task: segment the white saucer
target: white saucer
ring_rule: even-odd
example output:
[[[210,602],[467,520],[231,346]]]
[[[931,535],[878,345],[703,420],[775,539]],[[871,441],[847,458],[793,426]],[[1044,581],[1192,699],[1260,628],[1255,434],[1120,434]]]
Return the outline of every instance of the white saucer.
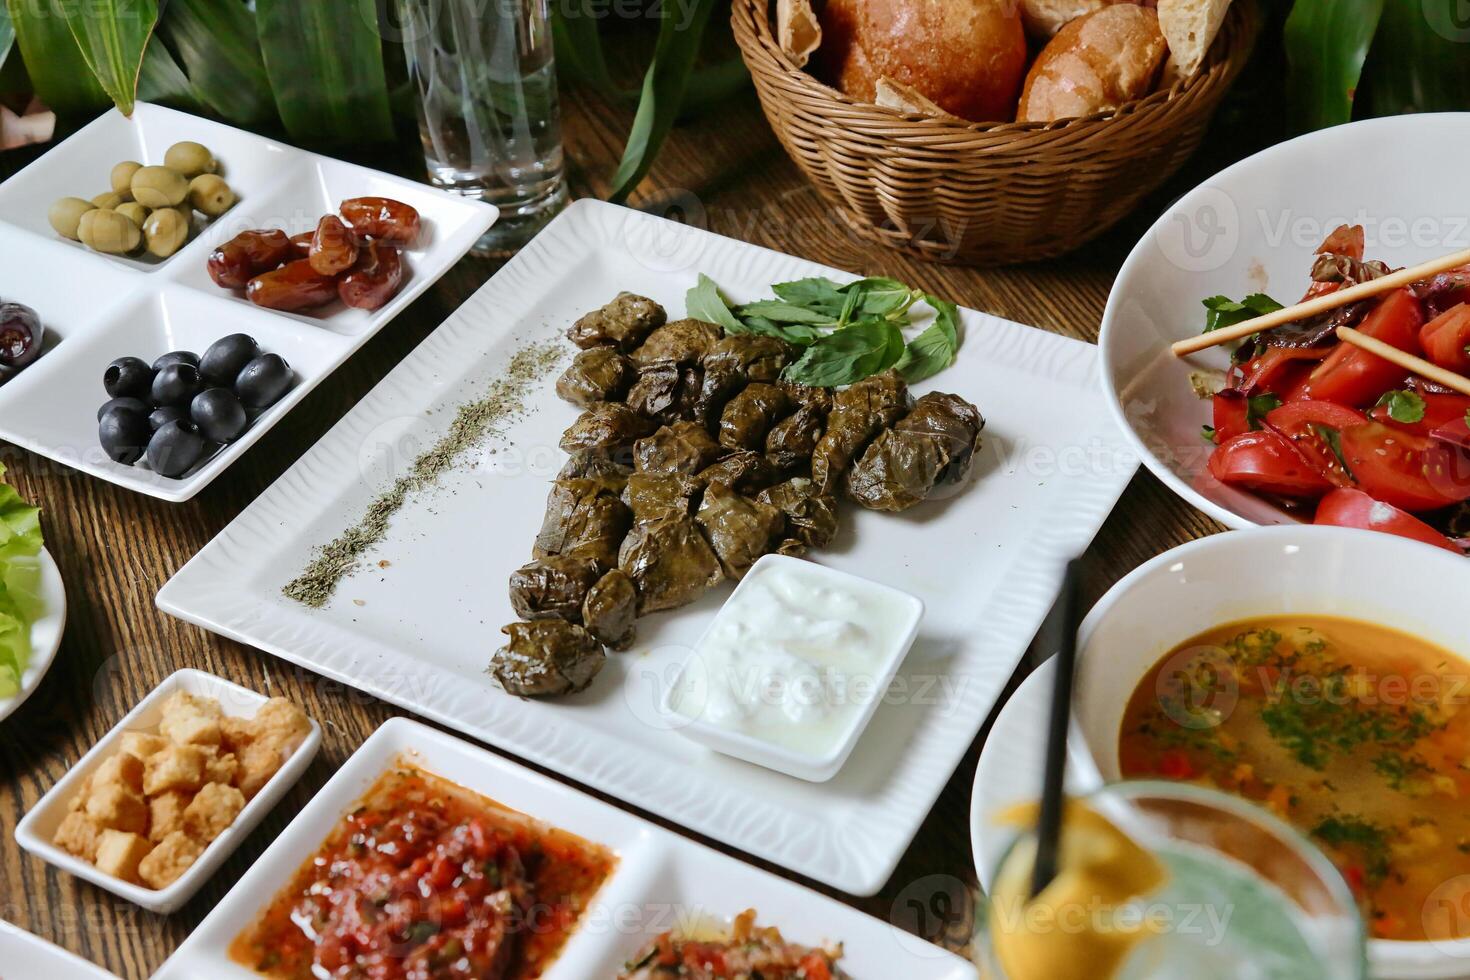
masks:
[[[8,698],[0,699],[0,721],[2,721],[22,704],[36,689],[54,660],[60,646],[66,618],[66,594],[58,567],[44,547],[36,559],[40,565],[40,596],[45,608],[43,616],[32,623],[31,634],[31,659],[22,676],[18,693]]]

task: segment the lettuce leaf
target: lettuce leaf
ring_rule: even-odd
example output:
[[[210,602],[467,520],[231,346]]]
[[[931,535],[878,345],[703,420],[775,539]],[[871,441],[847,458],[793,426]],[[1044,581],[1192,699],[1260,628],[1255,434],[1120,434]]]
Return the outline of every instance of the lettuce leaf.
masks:
[[[0,697],[9,697],[18,692],[20,679],[29,663],[31,622],[42,612],[39,596],[39,564],[35,559],[42,547],[39,509],[26,503],[14,488],[3,482],[5,467],[0,463]]]

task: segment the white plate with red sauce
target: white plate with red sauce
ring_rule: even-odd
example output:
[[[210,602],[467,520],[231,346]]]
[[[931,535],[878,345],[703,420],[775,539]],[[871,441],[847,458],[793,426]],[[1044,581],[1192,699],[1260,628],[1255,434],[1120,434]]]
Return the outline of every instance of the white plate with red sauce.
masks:
[[[779,926],[788,941],[812,947],[841,942],[845,952],[837,964],[853,980],[977,980],[973,965],[904,931],[816,893],[697,844],[447,734],[403,718],[385,723],[354,753],[160,969],[154,980],[244,980],[261,975],[231,959],[228,951],[237,937],[251,926],[383,773],[394,767],[417,767],[548,825],[613,851],[617,863],[542,976],[549,980],[577,980],[616,976],[626,960],[661,934],[685,922],[704,929],[726,923],[748,907],[757,910],[761,926]]]

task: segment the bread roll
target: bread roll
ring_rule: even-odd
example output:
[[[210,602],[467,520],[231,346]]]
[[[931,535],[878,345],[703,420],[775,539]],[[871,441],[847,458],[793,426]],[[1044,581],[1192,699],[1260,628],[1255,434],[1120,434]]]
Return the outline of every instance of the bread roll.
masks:
[[[1116,108],[1151,92],[1168,50],[1154,10],[1121,3],[1089,14],[1066,25],[1038,56],[1026,78],[1017,117],[1021,121],[1044,121],[1083,116]]]
[[[820,44],[822,34],[820,25],[810,0],[777,0],[777,15],[778,43],[783,51],[794,58],[799,65],[804,65],[811,54]]]
[[[1231,0],[1159,0],[1157,10],[1160,28],[1170,49],[1169,57],[1165,65],[1161,86],[1167,87],[1195,73],[1203,62],[1222,24]]]
[[[1048,41],[1066,24],[1084,15],[1100,10],[1113,3],[1124,2],[1133,2],[1133,0],[1021,0],[1021,12],[1025,29],[1029,36],[1042,42]]]
[[[905,113],[930,116],[955,121],[962,121],[948,113],[911,87],[881,76],[876,83],[875,103],[881,107],[890,108]]]
[[[908,88],[952,115],[975,121],[1007,121],[1014,117],[1016,94],[1025,71],[1027,48],[1017,0],[829,0],[821,10],[823,41],[817,58],[824,76],[852,98],[875,102],[878,77]]]

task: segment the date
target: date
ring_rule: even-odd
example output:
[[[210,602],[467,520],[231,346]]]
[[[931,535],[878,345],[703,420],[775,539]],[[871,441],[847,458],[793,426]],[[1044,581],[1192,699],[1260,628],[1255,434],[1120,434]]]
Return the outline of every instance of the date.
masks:
[[[315,231],[308,231],[290,237],[291,253],[290,258],[307,258],[315,235]]]
[[[308,260],[312,268],[321,275],[332,276],[351,268],[358,258],[359,246],[356,234],[335,215],[328,215],[323,217],[313,235],[308,252]]]
[[[357,234],[405,248],[412,248],[418,240],[421,225],[419,213],[410,205],[393,199],[382,197],[360,197],[345,200],[341,203],[340,210],[342,216]]]
[[[278,268],[261,274],[251,279],[246,288],[246,297],[258,306],[281,311],[298,311],[323,306],[337,297],[337,283],[334,277],[320,275],[306,259],[296,259]]]
[[[339,296],[347,306],[367,310],[376,310],[386,304],[399,290],[403,277],[403,262],[399,250],[391,245],[371,240],[362,250],[358,261],[339,281],[337,289]]]
[[[233,289],[245,288],[251,279],[278,266],[290,256],[291,244],[284,231],[277,229],[245,230],[214,250],[207,260],[208,271],[213,281],[221,287]]]

